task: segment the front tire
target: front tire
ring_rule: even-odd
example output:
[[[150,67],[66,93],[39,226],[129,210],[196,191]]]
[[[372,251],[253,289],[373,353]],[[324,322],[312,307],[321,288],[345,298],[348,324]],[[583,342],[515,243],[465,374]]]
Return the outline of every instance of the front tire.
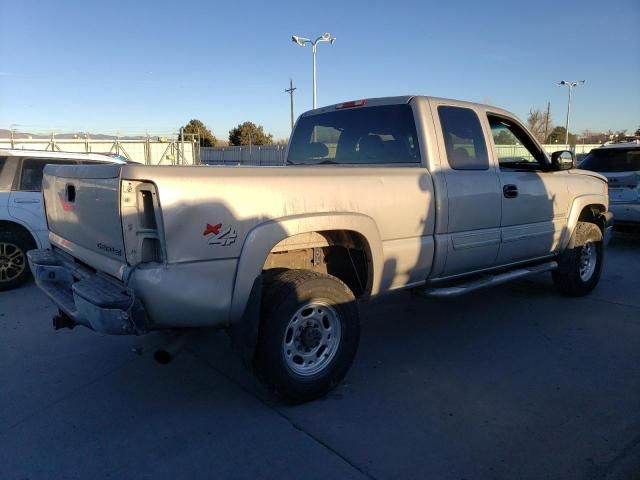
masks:
[[[261,322],[255,359],[255,370],[269,388],[285,401],[291,403],[301,403],[321,397],[337,385],[344,377],[352,363],[359,343],[359,316],[353,293],[342,281],[330,275],[304,270],[288,270],[265,276]]]
[[[573,296],[583,296],[589,294],[599,282],[604,258],[604,248],[602,231],[597,225],[587,222],[578,222],[578,223],[567,248],[561,255],[559,259],[559,268],[552,272],[553,281],[560,292]]]
[[[18,232],[0,232],[0,291],[14,289],[23,283],[29,278],[30,274],[29,266],[27,261],[26,252],[34,247],[31,239]]]

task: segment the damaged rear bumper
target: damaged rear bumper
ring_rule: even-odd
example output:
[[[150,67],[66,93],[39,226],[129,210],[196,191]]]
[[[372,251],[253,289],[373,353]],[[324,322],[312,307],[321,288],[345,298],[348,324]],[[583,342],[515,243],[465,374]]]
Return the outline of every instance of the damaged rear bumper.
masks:
[[[29,264],[37,285],[59,308],[67,316],[76,323],[105,334],[138,334],[147,332],[148,323],[147,316],[142,304],[135,296],[132,290],[115,280],[106,278],[52,250],[40,249],[27,252]]]

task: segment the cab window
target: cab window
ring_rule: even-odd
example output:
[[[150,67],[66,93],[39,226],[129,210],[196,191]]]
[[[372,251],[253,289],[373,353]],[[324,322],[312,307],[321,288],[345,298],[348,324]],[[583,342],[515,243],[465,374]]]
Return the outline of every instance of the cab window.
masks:
[[[19,189],[21,191],[37,192],[41,190],[43,175],[43,169],[48,164],[76,164],[77,162],[70,160],[57,160],[33,158],[27,158],[23,160],[21,169]]]
[[[543,169],[547,163],[545,155],[525,131],[516,124],[508,119],[498,116],[488,115],[488,118],[499,164],[501,170],[507,169],[514,170],[530,170],[534,171]]]
[[[403,104],[341,109],[313,115],[303,116],[299,119],[291,140],[287,162],[291,165],[354,164],[415,164],[420,162],[420,154],[418,146],[417,133],[412,110],[410,105]]]
[[[489,163],[486,144],[478,116],[473,110],[467,108],[447,106],[438,106],[438,114],[442,128],[447,156],[450,167],[456,170],[485,170],[489,169]]]

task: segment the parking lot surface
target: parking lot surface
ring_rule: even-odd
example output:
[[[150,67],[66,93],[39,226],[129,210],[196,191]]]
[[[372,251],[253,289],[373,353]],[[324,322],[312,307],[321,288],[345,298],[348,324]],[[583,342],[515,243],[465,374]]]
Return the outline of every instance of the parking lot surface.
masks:
[[[566,298],[555,292],[548,274],[451,300],[423,299],[403,291],[361,306],[362,340],[355,363],[344,382],[325,399],[295,407],[279,404],[253,379],[230,348],[223,333],[210,333],[195,339],[171,365],[159,366],[151,359],[154,348],[164,340],[161,334],[133,337],[103,336],[82,328],[53,332],[50,320],[55,308],[33,284],[0,295],[0,479],[121,479],[126,478],[287,479],[640,479],[640,234],[616,233],[607,253],[605,270],[598,289],[586,298]]]

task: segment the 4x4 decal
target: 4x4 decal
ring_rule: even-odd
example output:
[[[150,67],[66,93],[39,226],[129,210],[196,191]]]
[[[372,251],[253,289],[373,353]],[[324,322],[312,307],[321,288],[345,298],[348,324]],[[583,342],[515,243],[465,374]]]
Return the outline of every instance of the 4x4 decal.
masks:
[[[234,229],[229,226],[224,227],[221,223],[215,224],[217,225],[206,224],[206,227],[203,233],[203,236],[207,236],[212,235],[209,237],[208,244],[213,245],[228,246],[232,244],[236,241],[237,235]]]

